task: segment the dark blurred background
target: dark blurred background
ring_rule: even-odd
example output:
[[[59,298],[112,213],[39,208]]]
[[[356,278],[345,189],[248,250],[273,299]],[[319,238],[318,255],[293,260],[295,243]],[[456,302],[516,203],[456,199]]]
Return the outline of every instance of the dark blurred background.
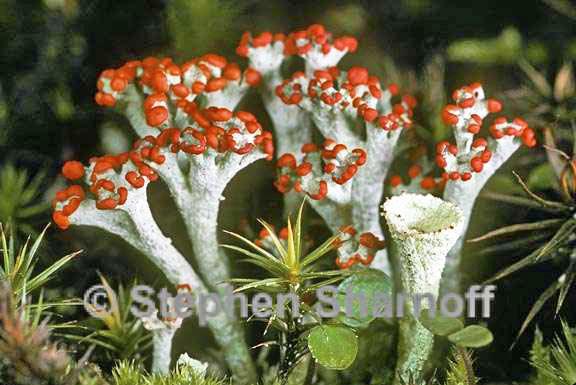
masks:
[[[93,101],[97,76],[103,69],[120,66],[125,61],[150,55],[171,56],[180,61],[209,52],[215,52],[241,62],[234,52],[242,32],[248,30],[258,33],[262,31],[287,32],[316,23],[325,24],[333,33],[355,35],[360,42],[358,54],[346,56],[341,66],[362,65],[388,83],[395,81],[419,95],[425,93],[423,82],[430,82],[432,70],[440,99],[448,97],[451,90],[463,84],[481,80],[490,95],[503,96],[527,82],[518,62],[527,63],[551,78],[562,64],[576,59],[576,6],[569,0],[479,1],[416,0],[351,1],[243,0],[0,0],[0,171],[0,222],[15,222],[26,233],[38,231],[50,220],[44,202],[63,182],[57,177],[63,161],[74,158],[85,161],[92,155],[125,151],[133,139],[128,123],[114,112],[100,108]],[[512,351],[508,350],[531,304],[556,275],[559,267],[551,264],[548,271],[541,266],[518,274],[500,283],[496,313],[488,323],[496,337],[495,343],[478,355],[478,376],[493,380],[518,379],[529,370],[525,358],[533,333],[529,331]],[[49,256],[61,255],[76,249],[84,249],[82,256],[54,286],[72,297],[98,281],[96,270],[104,272],[113,282],[128,281],[136,277],[147,283],[161,282],[157,274],[134,250],[100,232],[84,229],[75,229],[64,234],[52,229],[45,252]],[[282,197],[272,188],[273,168],[260,163],[236,178],[222,207],[221,226],[234,229],[246,218],[264,217],[273,221],[280,220]],[[478,234],[505,224],[529,219],[533,213],[505,205],[497,205],[479,200],[471,233]],[[466,254],[466,273],[469,281],[481,281],[519,256],[513,250],[506,254],[486,256],[471,247]],[[29,203],[19,201],[5,170],[12,165],[30,178],[39,177],[38,208],[21,214]],[[537,150],[529,155],[521,153],[488,188],[507,192],[519,188],[511,182],[509,171],[513,168],[527,173],[545,159]],[[433,101],[419,115],[422,129],[437,130],[438,118]],[[552,304],[538,316],[537,321],[545,331],[557,327]],[[251,94],[243,103],[264,122],[268,121],[256,94]],[[182,226],[177,217],[164,215],[157,219],[177,236]],[[169,204],[160,184],[154,212],[165,213]],[[573,295],[563,316],[570,319]],[[536,126],[548,123],[546,119],[536,116]],[[546,188],[546,182],[535,178],[534,183]],[[180,247],[189,251],[189,245],[182,241]],[[198,344],[203,343],[201,338],[190,336]]]

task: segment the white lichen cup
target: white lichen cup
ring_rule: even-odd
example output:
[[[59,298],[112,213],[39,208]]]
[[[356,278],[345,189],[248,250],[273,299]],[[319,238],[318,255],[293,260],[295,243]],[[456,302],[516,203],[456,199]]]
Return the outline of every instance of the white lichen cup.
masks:
[[[400,291],[404,295],[406,306],[405,316],[399,320],[399,334],[398,357],[395,384],[418,378],[433,345],[433,335],[419,323],[418,319],[413,315],[412,300],[416,295],[431,295],[438,298],[441,277],[446,261],[446,255],[459,237],[463,224],[463,213],[457,206],[431,195],[406,194],[387,199],[382,206],[383,210],[382,214],[387,222],[391,244],[390,251],[395,263],[399,279]],[[429,301],[422,301],[422,310],[429,305]]]

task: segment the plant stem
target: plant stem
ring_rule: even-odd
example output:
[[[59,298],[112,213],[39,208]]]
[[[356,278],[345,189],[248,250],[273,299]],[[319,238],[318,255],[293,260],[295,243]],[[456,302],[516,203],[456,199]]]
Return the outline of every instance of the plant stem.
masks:
[[[465,348],[458,346],[456,346],[456,351],[460,358],[464,364],[466,372],[467,385],[476,385],[476,379],[473,368],[473,364],[470,359],[470,357],[468,353]]]

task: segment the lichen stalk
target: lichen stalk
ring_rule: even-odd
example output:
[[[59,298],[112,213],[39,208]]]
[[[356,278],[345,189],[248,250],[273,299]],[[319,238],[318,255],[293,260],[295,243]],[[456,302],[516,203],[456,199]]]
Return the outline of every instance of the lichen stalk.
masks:
[[[389,170],[394,157],[394,149],[399,138],[400,131],[387,132],[376,128],[369,128],[366,143],[368,156],[365,167],[360,170],[352,185],[351,203],[352,209],[352,221],[359,232],[369,232],[384,240],[384,235],[380,222],[379,208],[384,194],[384,180]],[[389,274],[392,270],[387,253],[385,248],[376,254],[372,267],[377,268]]]
[[[279,68],[276,68],[262,74],[263,84],[259,89],[265,107],[273,123],[276,141],[276,146],[278,154],[289,153],[299,153],[302,144],[311,141],[312,135],[312,125],[310,117],[308,113],[297,106],[287,105],[282,102],[275,94],[276,88],[282,81]]]
[[[485,165],[482,173],[478,174],[470,181],[451,181],[447,182],[443,197],[445,200],[453,203],[462,209],[464,217],[464,225],[462,229],[462,233],[448,255],[442,283],[442,293],[448,293],[453,292],[460,293],[461,278],[460,269],[462,249],[467,230],[469,225],[476,200],[478,196],[487,182],[510,157],[520,148],[522,143],[516,140],[512,137],[508,136],[497,141],[492,152],[492,158],[490,162]]]
[[[378,210],[383,196],[384,186],[383,180],[388,171],[393,160],[395,146],[399,137],[400,131],[388,132],[383,131],[374,133],[370,129],[365,151],[372,156],[368,156],[365,166],[359,170],[352,186],[352,198],[353,216],[352,221],[363,231],[378,232],[382,232],[379,222]],[[385,138],[374,138],[375,135],[381,136]]]
[[[193,293],[208,293],[208,289],[186,260],[174,247],[171,240],[164,236],[154,220],[147,204],[143,204],[146,200],[142,198],[132,200],[120,210],[102,211],[95,208],[92,202],[86,201],[82,203],[71,219],[72,223],[76,225],[85,225],[98,227],[119,236],[149,257],[152,262],[162,271],[174,286],[189,285]],[[240,384],[249,384],[255,381],[256,375],[250,354],[245,343],[245,338],[237,321],[228,318],[226,314],[218,314],[217,316],[208,318],[207,322],[217,342],[223,349],[226,361],[234,376]],[[169,357],[164,350],[159,348],[158,357]],[[170,362],[157,362],[158,367],[170,366]],[[169,335],[161,334],[162,343],[167,343]],[[145,194],[145,189],[136,192]]]
[[[203,283],[187,261],[173,245],[172,240],[164,235],[156,223],[147,204],[146,190],[137,190],[134,194],[144,195],[127,203],[120,209],[103,211],[96,208],[93,201],[86,201],[82,202],[76,212],[70,218],[71,224],[97,227],[120,237],[147,256],[166,276],[168,280],[176,285],[187,284],[194,290],[202,291],[204,287]]]
[[[414,308],[411,299],[418,294],[430,294],[437,298],[439,293],[440,281],[448,252],[458,237],[463,225],[463,213],[457,206],[430,195],[405,194],[387,199],[383,205],[383,215],[387,223],[392,244],[391,253],[397,262],[400,286],[399,290],[406,299],[406,314],[399,321],[398,357],[394,384],[398,385],[412,378],[418,378],[433,346],[433,335],[422,326],[413,312]],[[423,301],[423,309],[429,305],[428,301]]]
[[[460,292],[461,277],[460,266],[464,240],[476,199],[486,183],[505,162],[524,144],[529,147],[536,146],[535,133],[522,118],[516,118],[510,121],[503,116],[495,119],[489,130],[491,135],[488,139],[475,137],[480,131],[485,118],[491,113],[501,112],[502,104],[498,100],[486,98],[482,85],[475,83],[455,91],[453,97],[457,104],[445,106],[442,114],[443,120],[453,128],[456,144],[452,145],[447,142],[440,142],[437,147],[437,165],[445,169],[444,177],[446,184],[443,196],[445,200],[454,203],[464,211],[464,223],[462,233],[448,256],[442,287],[442,293]]]
[[[204,278],[210,288],[218,292],[222,291],[221,283],[229,278],[229,266],[225,254],[218,247],[217,221],[219,201],[218,196],[213,199],[201,200],[192,200],[192,202],[204,202],[208,204],[196,205],[188,205],[183,213],[191,242],[200,273]],[[248,384],[255,379],[255,370],[250,353],[247,347],[243,330],[239,321],[229,317],[227,312],[208,319],[208,324],[217,329],[212,331],[217,342],[223,349],[226,361],[239,383]],[[190,192],[190,198],[210,198],[195,192]]]
[[[440,177],[436,174],[425,156],[408,169],[409,183],[405,184],[401,175],[393,175],[390,179],[393,195],[405,192],[428,192],[444,190],[443,195],[444,199],[455,204],[463,210],[464,222],[460,236],[448,255],[441,289],[441,293],[460,292],[461,277],[460,266],[464,241],[476,199],[486,183],[496,172],[521,146],[532,147],[536,145],[535,131],[520,117],[509,120],[502,115],[493,119],[488,128],[489,137],[479,136],[490,114],[499,113],[503,107],[500,101],[486,97],[483,87],[480,83],[474,83],[455,90],[452,96],[454,103],[446,105],[442,111],[442,120],[453,129],[455,144],[445,140],[436,145],[435,164],[444,171]]]
[[[320,174],[307,172],[312,164],[311,170],[318,170],[317,159],[310,155],[309,145],[304,145],[301,151],[306,156],[298,158],[295,154],[289,155],[296,160],[302,160],[302,164],[294,168],[301,179],[296,187],[312,196],[312,205],[334,232],[340,231],[341,225],[350,225],[360,232],[370,232],[382,239],[383,234],[378,218],[378,209],[383,195],[384,181],[393,159],[395,147],[402,128],[409,128],[411,124],[412,109],[416,102],[409,94],[402,97],[399,103],[391,104],[392,97],[398,93],[396,85],[383,89],[377,77],[371,76],[365,68],[355,66],[346,72],[332,66],[329,70],[316,71],[309,77],[302,73],[296,73],[277,88],[277,96],[289,105],[296,104],[309,113],[318,130],[327,138],[322,151],[338,151],[339,158],[349,150],[354,154],[363,154],[361,161],[349,167],[344,173],[346,177],[333,176],[325,179],[325,186],[310,182],[318,181]],[[372,266],[390,274],[391,270],[385,251],[380,250]],[[281,191],[290,191],[284,174],[277,183]],[[318,167],[328,175],[332,172],[334,166],[330,164]],[[281,157],[279,161],[281,168],[288,164],[287,159]]]
[[[99,105],[118,108],[126,115],[140,139],[135,142],[132,150],[122,154],[92,158],[87,169],[78,161],[67,161],[63,168],[63,175],[70,180],[84,179],[84,183],[72,185],[56,194],[53,219],[63,229],[79,222],[77,218],[90,201],[95,217],[104,216],[113,223],[101,224],[106,230],[118,234],[149,255],[175,285],[187,284],[186,274],[195,276],[203,293],[207,289],[196,276],[188,262],[178,254],[167,238],[158,237],[158,246],[150,238],[150,232],[162,234],[155,224],[151,216],[146,197],[146,186],[160,177],[165,181],[187,226],[196,254],[201,273],[210,284],[211,290],[219,282],[229,278],[225,256],[218,253],[217,232],[218,205],[224,189],[235,174],[256,160],[264,158],[271,159],[273,152],[273,138],[269,132],[264,131],[254,116],[246,111],[232,112],[249,86],[256,86],[260,81],[260,74],[250,67],[242,71],[239,66],[218,55],[208,54],[177,66],[170,58],[147,58],[141,61],[131,61],[118,68],[103,71],[98,80],[98,91],[94,98]],[[235,378],[242,383],[254,382],[256,378],[253,364],[241,330],[234,320],[220,316],[207,321],[222,349]],[[209,104],[205,109],[197,104],[198,99]],[[147,220],[131,221],[130,215],[137,219],[149,215]],[[155,250],[164,246],[169,250]],[[210,104],[219,104],[225,107],[216,107]],[[170,260],[162,256],[165,251]],[[203,208],[192,210],[190,206]]]
[[[171,355],[173,343],[173,340],[176,330],[169,328],[158,330],[152,332],[153,337],[152,373],[166,374],[170,372]]]

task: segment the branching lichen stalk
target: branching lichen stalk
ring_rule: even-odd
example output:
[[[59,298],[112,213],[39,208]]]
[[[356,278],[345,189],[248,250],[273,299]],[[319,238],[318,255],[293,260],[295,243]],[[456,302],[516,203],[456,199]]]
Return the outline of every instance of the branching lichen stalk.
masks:
[[[124,112],[140,138],[128,153],[92,158],[87,168],[77,161],[67,162],[63,168],[64,177],[74,181],[83,180],[82,184],[73,185],[57,194],[54,204],[54,220],[63,230],[72,224],[96,225],[120,236],[150,257],[175,286],[186,285],[199,294],[216,288],[217,283],[229,278],[226,256],[218,250],[217,229],[218,210],[223,190],[235,174],[258,159],[272,159],[273,139],[269,132],[264,131],[253,114],[242,111],[231,112],[249,87],[257,85],[261,75],[252,68],[241,71],[239,66],[218,55],[208,54],[179,66],[170,59],[147,58],[142,61],[132,61],[119,68],[104,71],[99,78],[96,102],[103,106],[116,106]],[[146,197],[146,186],[160,177],[165,181],[185,222],[194,249],[201,275],[209,284],[205,285],[187,262],[172,245],[170,239],[163,235],[152,217]],[[241,384],[254,383],[256,374],[240,325],[230,317],[221,314],[208,320],[208,324],[223,351],[235,379]],[[158,354],[169,361],[154,365],[165,368],[170,365],[168,354]]]
[[[142,189],[135,193],[145,195],[139,199],[132,199],[121,210],[107,211],[98,210],[88,201],[83,202],[78,209],[77,214],[72,217],[72,223],[76,225],[85,225],[97,227],[119,236],[149,257],[166,276],[174,286],[188,285],[195,294],[207,294],[209,290],[191,267],[189,263],[174,247],[171,240],[163,235],[153,218],[145,197],[146,190]],[[208,324],[220,346],[222,346],[227,362],[239,383],[249,384],[255,376],[250,358],[250,354],[244,342],[244,336],[238,321],[229,318],[226,312],[207,319]],[[162,362],[154,360],[154,368],[165,368],[170,366],[170,353],[164,346],[171,342],[174,333],[157,332],[161,335],[154,334],[158,344],[154,345],[155,359],[167,360]]]

